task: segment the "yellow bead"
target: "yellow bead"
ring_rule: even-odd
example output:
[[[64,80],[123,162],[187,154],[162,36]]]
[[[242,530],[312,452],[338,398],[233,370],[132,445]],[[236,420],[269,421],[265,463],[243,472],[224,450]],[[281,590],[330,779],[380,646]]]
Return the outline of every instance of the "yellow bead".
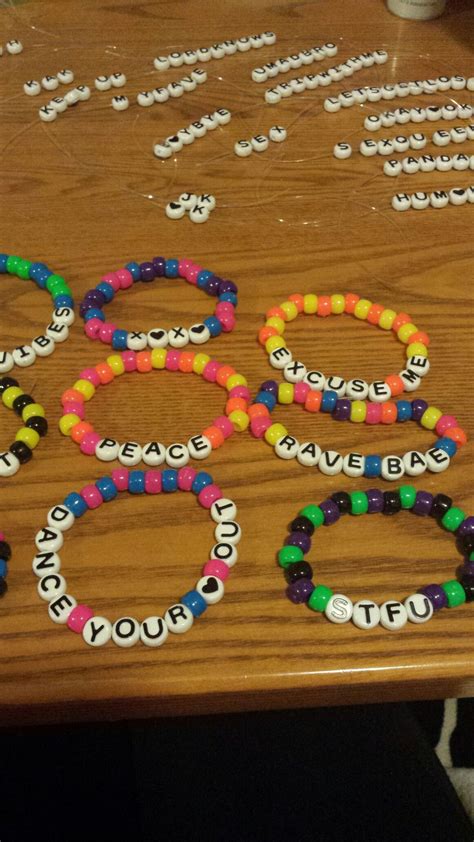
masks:
[[[72,427],[81,421],[81,418],[77,414],[73,413],[67,413],[60,418],[59,424],[59,428],[62,434],[68,436],[70,435]]]
[[[421,425],[427,429],[432,430],[435,428],[437,423],[442,416],[442,412],[437,408],[433,406],[429,406],[425,411],[422,416],[420,421]]]
[[[396,311],[389,309],[385,309],[382,313],[378,322],[378,326],[385,330],[390,330],[397,315]]]
[[[114,354],[107,357],[106,361],[116,376],[124,373],[125,369],[124,364],[122,358],[119,354]]]
[[[286,315],[286,321],[291,321],[295,319],[298,315],[298,311],[297,307],[295,303],[291,301],[286,301],[280,304],[280,308]]]
[[[91,399],[95,393],[95,388],[93,384],[89,381],[84,379],[79,379],[73,384],[73,388],[82,393],[84,396],[85,402]]]
[[[409,338],[415,333],[418,332],[418,328],[412,323],[406,323],[400,327],[397,334],[398,338],[404,343],[408,343]]]
[[[355,306],[354,311],[354,316],[359,319],[363,320],[366,319],[369,311],[372,306],[372,302],[367,299],[359,299]]]
[[[235,430],[239,432],[246,430],[249,425],[250,419],[246,412],[239,410],[233,410],[228,417],[233,425]]]
[[[197,374],[202,375],[205,367],[211,359],[210,356],[204,353],[197,353],[194,358],[193,363],[193,372]]]
[[[423,343],[419,342],[415,342],[408,345],[406,350],[406,354],[407,358],[414,356],[419,356],[428,357],[428,349]]]
[[[284,338],[279,336],[272,336],[265,342],[265,349],[269,355],[272,351],[282,347],[286,347],[286,342]]]
[[[283,334],[285,330],[285,322],[281,318],[277,316],[273,316],[268,319],[265,324],[268,327],[272,327],[277,331],[279,335]]]
[[[242,375],[237,373],[238,374],[231,375],[226,382],[225,387],[229,392],[233,387],[241,386],[248,386],[246,378]]]
[[[19,387],[11,386],[5,390],[2,395],[2,400],[5,406],[11,409],[16,398],[24,394],[23,390]]]
[[[152,368],[157,369],[164,369],[166,360],[166,349],[162,348],[156,348],[152,350],[151,355]]]
[[[15,437],[15,440],[24,442],[31,450],[36,447],[40,439],[40,437],[36,430],[27,427],[23,427],[18,430]]]
[[[317,312],[318,303],[318,299],[317,295],[313,294],[305,294],[304,297],[304,303],[303,310],[305,314],[313,314]]]
[[[278,387],[278,402],[281,404],[289,404],[293,403],[294,395],[294,384],[287,382],[281,382]]]
[[[364,422],[367,414],[367,406],[365,401],[358,400],[354,400],[351,405],[350,421],[357,423],[361,423]]]
[[[332,294],[331,297],[331,309],[333,314],[342,314],[345,309],[345,297],[340,294]]]
[[[37,416],[45,417],[45,411],[43,406],[38,403],[28,404],[23,410],[22,413],[22,419],[25,423],[29,418]]]
[[[275,446],[277,441],[283,436],[287,435],[287,430],[282,424],[278,423],[274,423],[266,430],[264,435],[266,440],[270,445]]]

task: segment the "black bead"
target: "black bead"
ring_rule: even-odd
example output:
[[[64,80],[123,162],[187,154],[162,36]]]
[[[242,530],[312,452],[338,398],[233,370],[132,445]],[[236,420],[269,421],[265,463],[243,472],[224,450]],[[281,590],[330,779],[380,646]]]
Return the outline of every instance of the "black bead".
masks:
[[[384,500],[383,509],[383,514],[389,515],[397,513],[401,510],[401,501],[399,492],[394,490],[395,491],[388,491],[384,492],[383,496]]]
[[[34,429],[41,437],[45,436],[48,430],[48,423],[45,417],[39,416],[33,416],[25,422],[25,426],[29,428]]]
[[[13,409],[18,416],[21,416],[23,410],[26,406],[30,404],[35,403],[35,399],[28,395],[24,394],[17,397],[13,402]]]
[[[8,377],[4,377],[0,379],[0,394],[1,394],[8,388],[12,386],[17,386],[19,385],[17,381],[13,378]]]
[[[456,543],[457,548],[461,555],[465,556],[469,556],[474,550],[474,534],[465,534],[467,535],[457,536]]]
[[[431,509],[429,515],[434,518],[441,519],[447,511],[451,508],[452,504],[452,498],[446,495],[442,494],[438,494],[434,497]]]
[[[5,541],[0,541],[0,559],[3,559],[8,562],[11,557],[11,548],[9,544]]]
[[[285,573],[288,582],[294,582],[302,578],[312,579],[313,571],[311,566],[308,562],[304,561],[295,562],[289,565],[286,569]]]
[[[464,574],[459,580],[466,594],[466,602],[474,602],[474,575]]]
[[[350,513],[351,509],[351,499],[349,493],[344,491],[340,491],[331,495],[331,499],[335,502],[339,509],[341,515],[344,514]]]
[[[290,532],[303,532],[309,536],[313,534],[315,529],[314,525],[309,518],[300,515],[295,518],[290,525]]]
[[[24,442],[20,441],[15,441],[9,448],[10,452],[14,454],[21,464],[28,462],[32,457],[32,451]]]
[[[0,577],[0,598],[4,596],[8,589],[8,587],[6,579],[2,577]]]

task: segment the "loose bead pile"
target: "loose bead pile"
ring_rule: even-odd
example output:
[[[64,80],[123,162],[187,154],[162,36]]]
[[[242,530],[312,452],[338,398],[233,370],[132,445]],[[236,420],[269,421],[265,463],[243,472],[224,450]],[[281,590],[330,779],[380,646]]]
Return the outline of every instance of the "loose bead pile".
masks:
[[[405,313],[399,313],[352,293],[344,295],[319,296],[312,294],[302,295],[298,294],[290,295],[287,301],[267,311],[265,326],[259,331],[259,342],[265,347],[272,367],[283,370],[284,378],[291,383],[305,382],[312,391],[334,390],[339,398],[346,396],[351,399],[364,400],[367,396],[373,402],[383,402],[406,391],[413,391],[419,387],[422,378],[429,370],[428,351],[429,337],[412,323],[411,317]],[[370,384],[358,377],[347,382],[339,376],[326,377],[320,371],[308,371],[303,363],[294,360],[283,336],[287,322],[294,320],[301,313],[324,317],[334,314],[348,313],[360,320],[364,320],[387,331],[392,330],[401,342],[406,345],[407,367],[398,374],[389,375],[383,380],[376,380]]]
[[[4,596],[8,589],[7,581],[8,569],[8,563],[11,557],[11,548],[5,539],[5,535],[0,531],[0,598]]]
[[[31,345],[20,345],[11,352],[5,351],[0,351],[0,373],[5,373],[11,370],[13,366],[26,367],[33,364],[37,356],[49,356],[54,350],[56,345],[66,340],[69,334],[69,327],[74,321],[73,303],[72,293],[64,278],[55,274],[43,263],[33,262],[14,255],[0,254],[0,274],[6,274],[15,275],[22,280],[33,280],[40,289],[47,289],[52,297],[55,309],[52,314],[52,321],[47,327],[44,334],[39,335],[32,340]]]
[[[225,497],[210,475],[187,467],[180,470],[140,471],[115,470],[110,477],[104,477],[76,492],[69,493],[63,502],[49,510],[46,525],[35,536],[37,552],[33,559],[32,568],[39,580],[37,588],[39,596],[48,603],[48,613],[53,622],[67,625],[69,629],[82,636],[86,643],[94,647],[102,646],[111,639],[119,647],[129,647],[140,641],[149,647],[158,647],[164,643],[169,633],[182,634],[190,629],[195,619],[201,616],[209,605],[219,602],[224,594],[224,584],[237,560],[237,545],[241,537],[241,528],[235,520],[237,509],[233,501]],[[215,526],[215,543],[195,588],[185,593],[178,602],[169,607],[163,617],[151,616],[140,622],[129,616],[119,618],[113,623],[102,616],[97,616],[89,606],[77,603],[73,596],[67,593],[67,582],[61,574],[61,560],[58,552],[63,544],[65,531],[69,530],[77,519],[88,511],[117,498],[118,492],[127,491],[132,494],[147,494],[170,493],[177,491],[193,491],[202,507],[208,509]]]
[[[176,51],[166,56],[159,56],[154,59],[154,65],[155,69],[161,71],[169,69],[171,67],[178,67],[184,64],[188,65],[192,65],[198,62],[206,62],[212,59],[220,59],[238,52],[245,52],[251,49],[258,49],[267,45],[273,45],[276,41],[276,35],[272,32],[268,31],[260,34],[242,37],[236,40],[230,39],[221,43],[217,43],[209,47],[198,48],[197,50]]]
[[[288,583],[287,596],[294,603],[306,603],[311,610],[324,614],[333,623],[342,624],[351,620],[360,629],[371,629],[379,624],[389,630],[399,630],[409,621],[416,624],[427,622],[436,611],[444,607],[451,608],[474,600],[474,517],[467,517],[461,509],[452,505],[452,499],[442,494],[435,495],[407,485],[395,490],[384,492],[378,489],[351,492],[339,491],[318,505],[309,505],[302,509],[290,525],[290,534],[278,555],[278,562],[284,570]],[[334,592],[324,584],[312,582],[313,570],[304,557],[309,551],[314,530],[323,525],[329,526],[337,522],[346,512],[355,515],[378,513],[392,515],[402,510],[408,510],[419,516],[429,516],[437,520],[442,527],[456,535],[458,548],[464,557],[464,563],[459,571],[458,578],[440,584],[429,584],[400,602],[396,600],[385,601],[380,607],[373,601],[366,599],[353,603],[346,595]]]
[[[190,342],[194,344],[202,344],[224,332],[231,332],[235,326],[235,309],[237,305],[237,287],[231,280],[225,280],[187,259],[166,259],[160,256],[139,264],[134,261],[127,264],[124,268],[105,274],[98,285],[87,292],[80,306],[80,313],[85,321],[84,331],[89,338],[111,345],[114,350],[124,350],[141,351],[148,347],[152,349],[165,348],[168,344],[175,348],[182,348]],[[147,332],[131,332],[105,321],[103,307],[112,300],[118,291],[127,289],[137,282],[147,283],[162,277],[183,279],[217,299],[214,315],[206,318],[203,322],[191,325],[189,329],[180,326],[167,330],[157,327]],[[205,194],[201,197],[203,206],[207,204]]]
[[[23,392],[16,380],[10,377],[1,377],[0,382],[0,395],[4,406],[14,411],[23,420],[23,425],[16,434],[15,440],[10,446],[8,451],[0,452],[0,477],[8,477],[14,475],[19,469],[20,465],[30,461],[34,449],[39,442],[40,438],[46,435],[48,427],[43,406],[35,402],[34,398]]]
[[[338,112],[341,107],[348,107],[366,102],[376,102],[382,100],[389,100],[399,97],[413,96],[440,91],[469,89],[474,91],[474,76],[467,79],[462,76],[440,76],[436,79],[420,80],[388,84],[381,87],[373,86],[367,86],[343,92],[338,97],[325,99],[324,109],[330,113]]]
[[[231,118],[231,113],[228,109],[222,108],[218,108],[215,112],[203,115],[199,120],[193,122],[186,128],[179,129],[177,133],[168,137],[162,142],[154,144],[153,149],[154,155],[161,159],[165,159],[170,158],[173,153],[180,152],[184,146],[193,143],[195,139],[203,137],[209,131],[213,131],[219,126],[227,125]],[[203,71],[195,71],[196,74]]]
[[[410,209],[419,210],[423,210],[430,207],[437,209],[445,207],[449,204],[455,206],[459,206],[468,203],[474,203],[474,185],[465,188],[459,187],[453,187],[447,191],[439,190],[428,193],[424,191],[418,191],[412,194],[402,193],[397,193],[392,199],[392,207],[398,211],[405,211]]]
[[[338,52],[338,47],[334,44],[329,42],[323,45],[310,48],[288,56],[278,58],[252,70],[251,75],[252,80],[258,83],[264,82],[276,76],[281,73],[286,73],[293,69],[298,69],[302,66],[312,65],[316,60],[318,62],[330,57],[334,57]]]
[[[165,212],[167,217],[175,220],[183,218],[187,214],[192,222],[199,224],[207,221],[211,212],[216,208],[216,198],[211,194],[196,194],[189,192],[181,194],[176,201],[171,201],[166,207]]]
[[[157,466],[165,462],[173,468],[180,468],[187,464],[190,458],[200,460],[206,458],[236,431],[243,431],[248,427],[249,419],[247,411],[250,394],[245,377],[237,373],[233,367],[221,363],[202,353],[170,351],[160,347],[149,351],[126,351],[108,357],[106,361],[83,371],[71,389],[66,390],[62,396],[63,414],[59,423],[59,430],[77,443],[84,454],[94,455],[103,462],[117,459],[124,465],[131,467],[142,461],[151,466]],[[102,437],[85,418],[84,403],[92,398],[98,386],[112,382],[116,376],[132,371],[145,372],[165,369],[169,371],[200,374],[206,381],[216,383],[227,391],[225,415],[220,416],[200,434],[192,436],[186,444],[174,443],[166,447],[157,441],[150,441],[142,447],[137,442],[128,441],[121,445],[114,439]]]

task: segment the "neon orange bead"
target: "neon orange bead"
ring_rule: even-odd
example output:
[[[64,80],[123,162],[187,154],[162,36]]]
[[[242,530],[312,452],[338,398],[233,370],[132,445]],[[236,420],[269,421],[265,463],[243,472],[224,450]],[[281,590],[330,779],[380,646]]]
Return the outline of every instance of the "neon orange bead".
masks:
[[[391,424],[397,421],[397,406],[394,402],[388,401],[381,404],[382,411],[381,414],[381,423],[386,424]]]
[[[72,440],[79,444],[82,440],[84,436],[87,432],[93,432],[93,426],[89,422],[81,421],[71,429],[70,433]]]
[[[310,412],[318,412],[320,409],[323,393],[319,391],[310,391],[307,396],[305,402],[305,408]]]
[[[304,296],[298,293],[296,293],[289,296],[288,300],[293,302],[296,306],[298,310],[299,313],[303,312],[304,306]]]
[[[378,325],[380,317],[385,308],[383,305],[377,304],[376,303],[371,306],[367,315],[367,322],[373,325]]]
[[[392,329],[397,335],[399,330],[401,326],[412,321],[410,316],[407,314],[402,312],[397,314],[392,324]]]
[[[67,403],[74,402],[78,401],[82,403],[84,402],[84,397],[83,393],[75,389],[71,388],[64,391],[61,397],[61,402],[63,406]]]
[[[225,387],[227,381],[232,375],[236,373],[235,369],[229,365],[223,365],[218,369],[216,377],[216,381],[220,386]]]
[[[226,402],[225,411],[226,415],[230,415],[230,413],[234,411],[238,411],[247,412],[247,402],[242,398],[231,398]]]
[[[266,405],[262,404],[253,404],[248,407],[247,413],[250,419],[257,417],[265,417],[270,415],[269,409]]]
[[[410,335],[410,340],[413,344],[413,342],[419,342],[429,347],[430,341],[429,335],[422,331],[418,331],[411,336]]]
[[[321,317],[326,317],[330,315],[332,311],[332,304],[330,296],[318,296],[318,304],[317,315]]]
[[[451,439],[460,447],[464,445],[467,441],[467,436],[465,432],[461,428],[457,427],[453,427],[446,430],[443,435]]]
[[[280,318],[276,316],[268,318],[265,324],[266,327],[274,327],[279,335],[283,335],[285,331],[285,322]]]
[[[351,314],[353,313],[356,305],[359,300],[360,296],[356,294],[352,293],[348,293],[345,297],[345,312]]]
[[[101,384],[106,384],[111,382],[115,378],[114,372],[110,365],[106,362],[102,362],[95,366],[95,370],[96,370],[99,376]]]
[[[264,346],[267,341],[270,337],[279,335],[277,330],[273,327],[269,326],[265,326],[260,329],[258,336],[259,343]]]
[[[193,368],[195,353],[190,351],[183,351],[180,356],[178,364],[179,370],[182,372],[191,373],[193,372]]]
[[[386,384],[390,387],[392,397],[402,394],[404,391],[404,384],[399,375],[393,374],[386,377],[385,380]]]
[[[209,440],[213,449],[219,448],[224,442],[224,436],[222,431],[216,426],[212,425],[203,431],[203,436],[207,437]]]
[[[286,321],[286,315],[284,311],[279,307],[275,306],[271,308],[266,312],[266,319],[276,316],[280,318],[284,321]]]

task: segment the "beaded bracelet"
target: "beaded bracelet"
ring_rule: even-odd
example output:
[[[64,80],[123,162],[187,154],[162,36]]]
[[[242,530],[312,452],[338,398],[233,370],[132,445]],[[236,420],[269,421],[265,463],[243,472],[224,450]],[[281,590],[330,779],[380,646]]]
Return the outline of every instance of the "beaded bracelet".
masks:
[[[47,525],[38,532],[35,538],[37,553],[33,559],[32,568],[39,580],[37,588],[40,597],[49,603],[48,612],[53,622],[66,625],[73,631],[81,635],[87,643],[94,647],[102,646],[111,639],[120,647],[129,647],[141,640],[146,646],[157,647],[164,643],[169,633],[182,634],[191,628],[195,618],[200,617],[209,605],[219,602],[224,594],[224,583],[237,559],[236,545],[241,537],[240,525],[234,521],[237,511],[234,501],[223,497],[222,493],[209,474],[187,467],[179,470],[147,471],[119,469],[76,492],[69,493],[61,504],[53,507],[47,514]],[[60,573],[61,563],[58,551],[63,545],[64,533],[86,512],[116,498],[119,491],[128,491],[132,494],[147,494],[170,493],[178,490],[194,492],[201,506],[209,510],[215,524],[215,542],[195,588],[185,593],[178,602],[169,607],[163,616],[150,616],[141,623],[131,616],[120,617],[113,624],[102,616],[96,616],[90,607],[79,603],[67,592],[67,582]]]
[[[5,535],[0,531],[0,598],[4,596],[8,589],[7,581],[6,581],[8,573],[8,562],[11,557],[11,548],[5,539]]]
[[[461,509],[452,505],[452,499],[443,494],[434,495],[407,485],[394,490],[384,492],[378,489],[352,492],[338,491],[319,505],[307,505],[290,524],[290,534],[278,555],[278,563],[284,568],[288,584],[286,594],[293,603],[305,603],[314,611],[324,613],[331,622],[341,624],[351,620],[358,628],[369,629],[379,624],[390,630],[399,630],[408,620],[414,623],[423,623],[429,620],[434,612],[444,607],[451,607],[474,601],[474,517],[467,517]],[[334,592],[323,584],[314,584],[312,567],[304,559],[311,546],[311,536],[320,525],[331,525],[347,513],[354,515],[380,513],[391,515],[401,510],[410,510],[418,516],[431,516],[445,529],[456,534],[458,548],[464,557],[464,563],[458,572],[459,578],[441,584],[429,584],[400,602],[391,599],[379,606],[371,600],[363,599],[354,604],[346,595]]]
[[[21,464],[28,462],[32,457],[32,452],[39,442],[40,438],[46,435],[48,428],[44,407],[35,401],[31,396],[23,392],[16,380],[10,377],[2,377],[0,381],[0,394],[3,405],[12,410],[21,418],[24,424],[16,433],[15,440],[10,446],[8,451],[0,452],[0,477],[8,477],[14,475],[18,470]]]
[[[181,260],[156,257],[151,261],[139,264],[132,262],[116,272],[110,272],[103,276],[100,283],[93,289],[89,290],[80,306],[80,313],[85,321],[84,331],[90,339],[99,339],[119,351],[126,350],[140,351],[146,348],[162,348],[169,345],[175,348],[182,348],[190,342],[194,344],[202,344],[224,332],[231,332],[235,325],[235,308],[237,304],[237,287],[232,281],[224,280],[219,277],[186,259]],[[180,326],[167,330],[157,327],[147,333],[127,331],[105,321],[103,306],[113,299],[117,291],[128,288],[138,281],[151,282],[155,277],[182,278],[218,299],[214,314],[187,329]]]
[[[48,356],[55,350],[56,344],[61,343],[66,340],[69,334],[69,327],[74,321],[73,300],[70,288],[62,277],[53,273],[45,264],[31,261],[12,255],[0,254],[0,274],[11,274],[25,280],[33,280],[42,289],[47,289],[51,294],[55,308],[52,314],[52,321],[46,328],[44,333],[34,338],[30,345],[26,344],[16,347],[11,353],[7,351],[0,351],[0,373],[5,373],[9,371],[16,365],[20,367],[26,367],[33,364],[37,356]]]
[[[275,391],[292,384],[277,384],[273,381],[265,381],[248,411],[251,433],[257,438],[264,438],[272,446],[279,457],[287,460],[295,458],[305,467],[318,467],[322,473],[331,476],[343,472],[348,476],[374,478],[381,476],[384,480],[397,481],[404,475],[417,476],[428,470],[437,474],[447,469],[458,448],[467,442],[467,437],[454,416],[446,415],[420,398],[410,402],[404,400],[382,404],[359,401],[351,402],[345,399],[338,399],[334,391],[310,392],[310,396],[316,398],[311,407],[312,411],[330,412],[336,420],[364,421],[368,424],[403,422],[409,420],[417,421],[424,428],[435,431],[441,437],[424,453],[414,450],[409,451],[402,457],[391,454],[385,457],[375,454],[365,456],[357,452],[351,452],[343,456],[335,450],[322,450],[316,442],[308,441],[302,443],[288,432],[287,428],[281,423],[271,423],[270,414],[276,404]],[[345,413],[347,403],[349,407],[350,417]]]
[[[62,395],[63,413],[59,423],[60,431],[74,440],[85,455],[94,455],[103,462],[117,459],[124,465],[131,467],[143,460],[147,465],[155,467],[165,462],[173,468],[182,468],[191,458],[201,460],[207,458],[213,449],[220,447],[233,432],[245,430],[249,423],[247,408],[250,395],[245,377],[237,373],[234,368],[212,359],[206,354],[159,348],[140,352],[128,351],[109,356],[106,361],[81,372],[80,379]],[[92,398],[97,387],[112,382],[116,376],[132,371],[147,372],[155,369],[199,374],[207,381],[216,383],[227,391],[228,397],[225,408],[225,415],[219,416],[203,433],[192,436],[186,444],[174,443],[165,448],[160,442],[152,441],[142,446],[132,440],[121,444],[114,439],[101,437],[85,419],[84,402]]]
[[[406,313],[398,313],[351,293],[344,295],[319,296],[312,294],[303,295],[297,294],[292,295],[278,307],[273,307],[267,312],[265,326],[259,331],[259,340],[268,353],[270,362],[274,368],[281,369],[286,380],[292,383],[306,382],[313,390],[330,389],[337,392],[338,397],[346,396],[351,399],[369,399],[375,402],[383,402],[406,391],[413,391],[419,387],[422,378],[429,370],[428,352],[429,338],[427,334],[418,330]],[[369,384],[359,377],[346,382],[342,377],[336,376],[327,377],[319,371],[308,371],[304,364],[294,360],[283,336],[286,323],[295,319],[299,313],[312,314],[323,317],[333,314],[349,313],[361,320],[367,320],[370,324],[377,325],[384,330],[392,330],[403,343],[407,345],[406,354],[408,360],[407,367],[398,374],[389,375],[383,380],[376,380]]]

